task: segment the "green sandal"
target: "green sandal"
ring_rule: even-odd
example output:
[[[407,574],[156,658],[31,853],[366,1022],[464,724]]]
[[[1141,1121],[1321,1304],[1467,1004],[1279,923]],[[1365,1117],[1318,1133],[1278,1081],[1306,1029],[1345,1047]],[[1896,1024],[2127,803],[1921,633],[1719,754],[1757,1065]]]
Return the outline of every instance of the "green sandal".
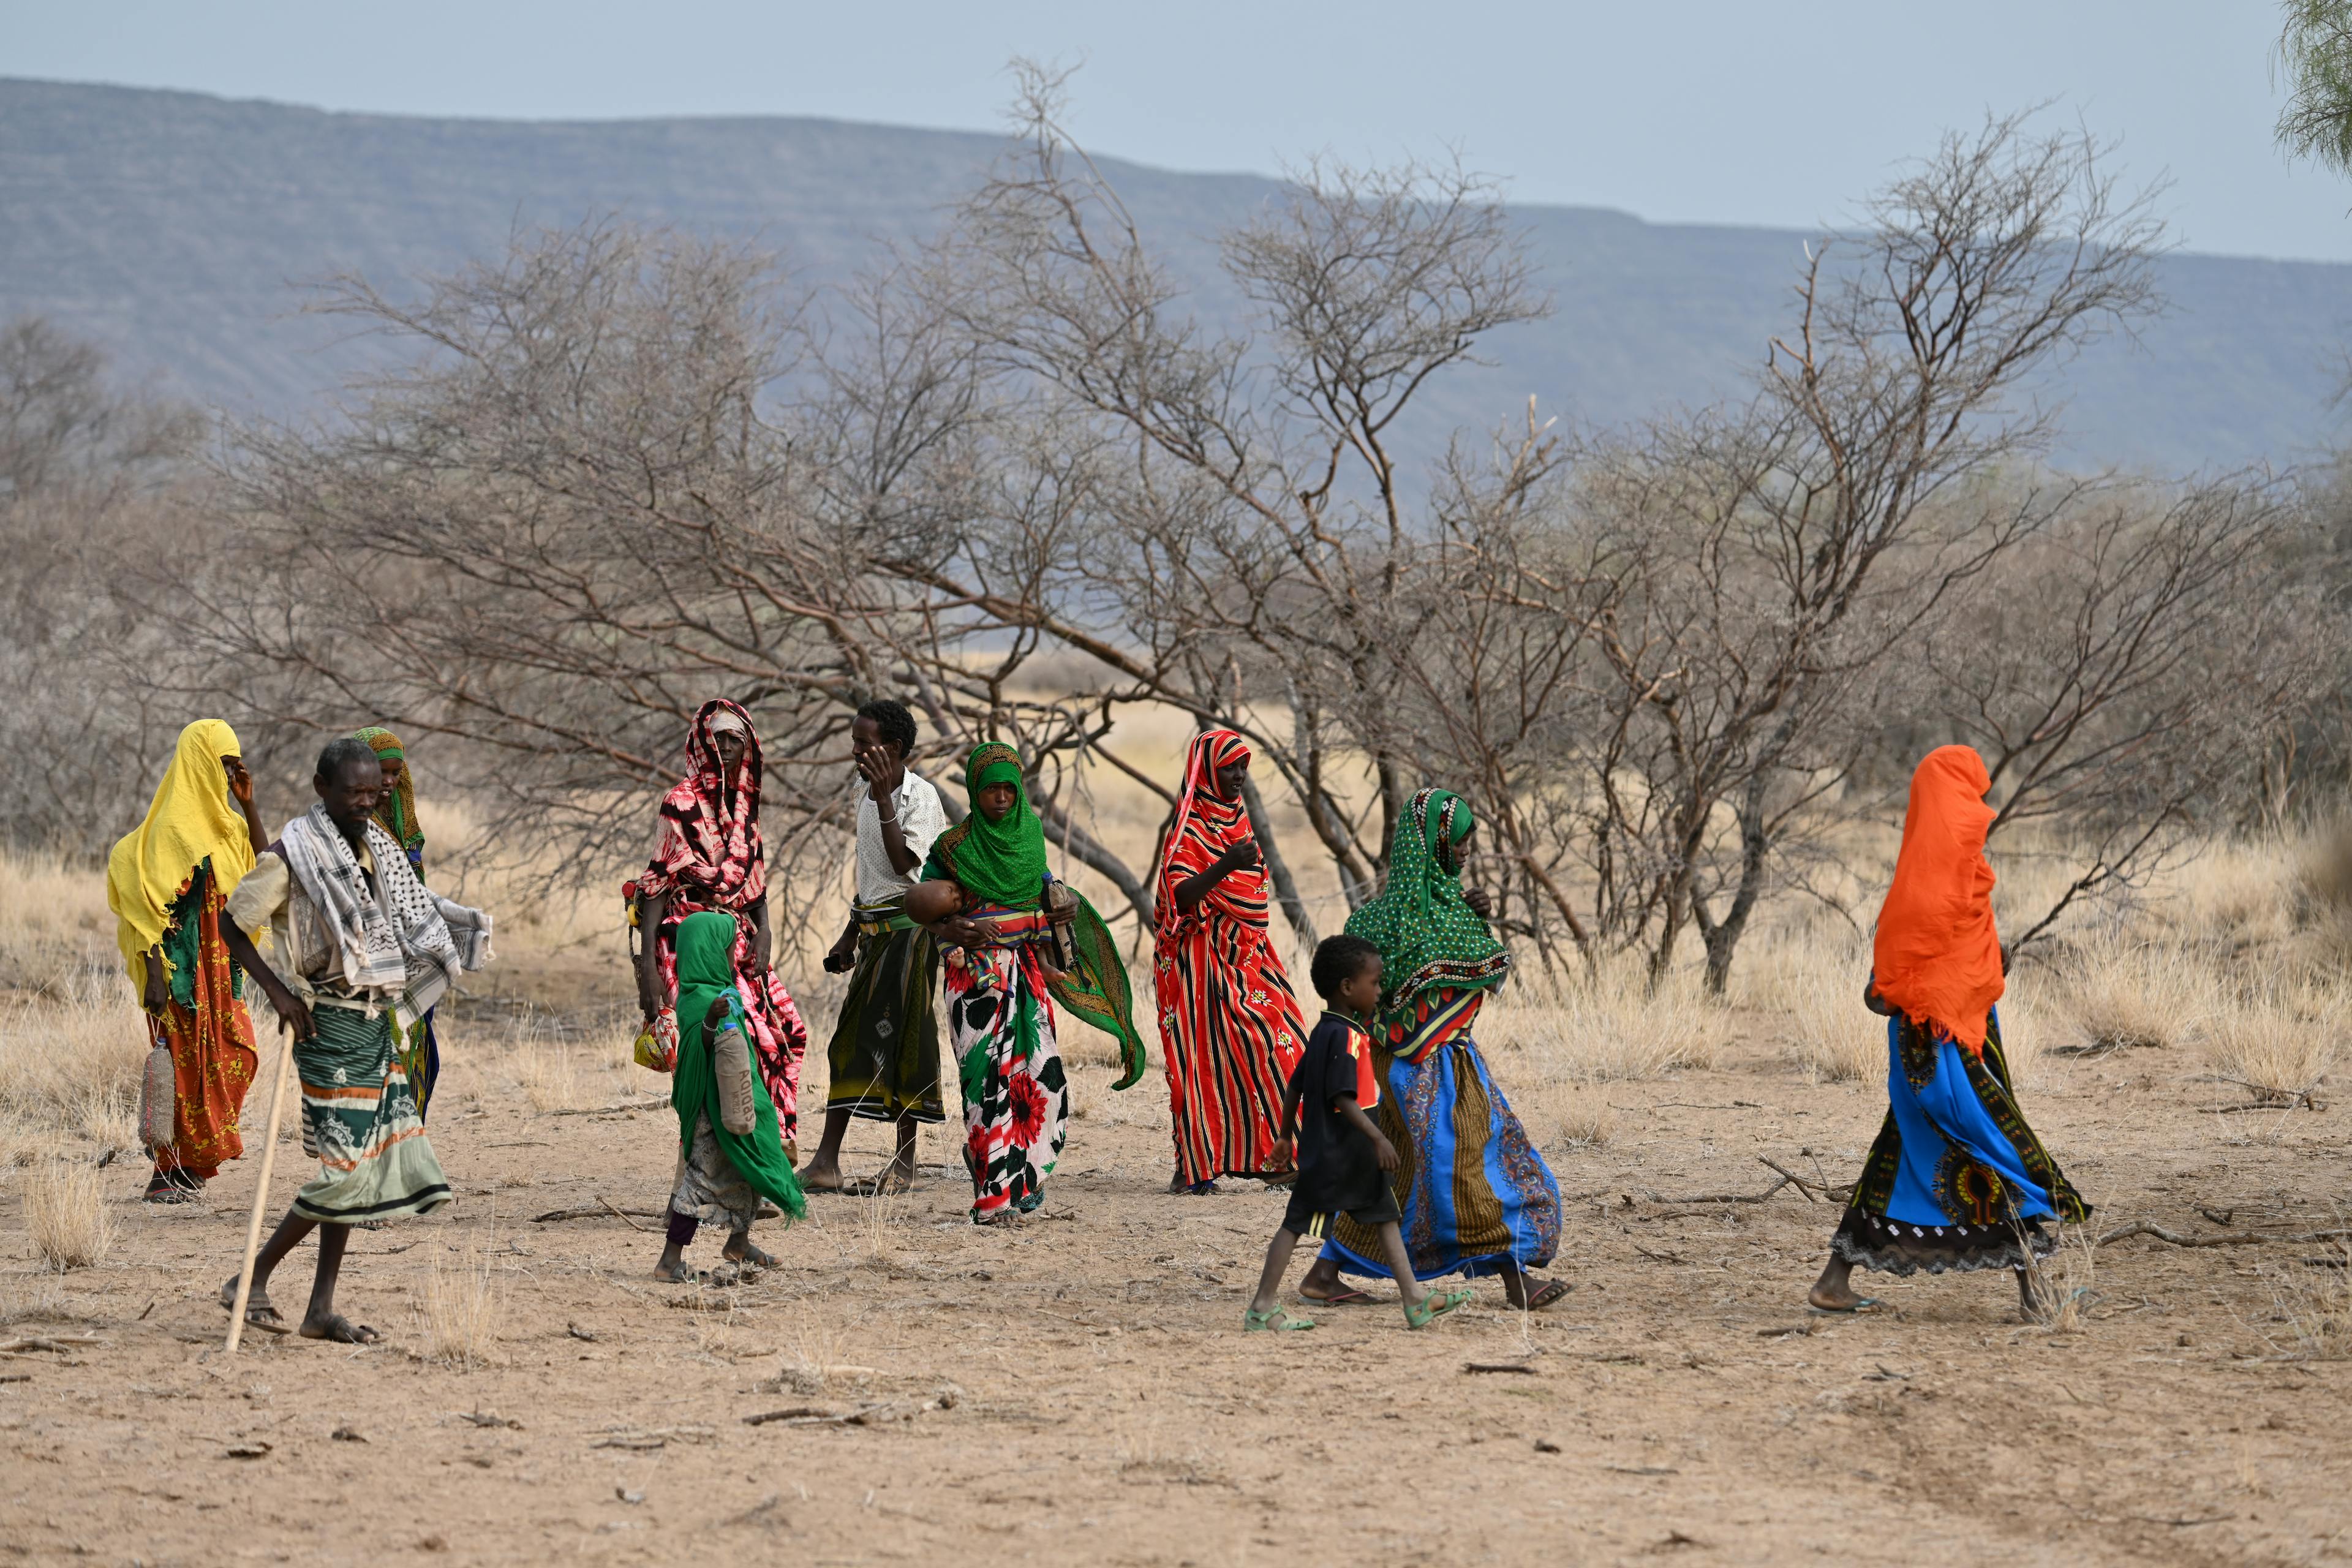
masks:
[[[1419,1307],[1406,1303],[1404,1311],[1409,1330],[1419,1330],[1426,1327],[1435,1319],[1468,1303],[1474,1294],[1469,1288],[1430,1292]]]
[[[1310,1320],[1293,1319],[1283,1307],[1277,1307],[1264,1312],[1245,1309],[1244,1331],[1300,1331],[1311,1330],[1317,1325]]]

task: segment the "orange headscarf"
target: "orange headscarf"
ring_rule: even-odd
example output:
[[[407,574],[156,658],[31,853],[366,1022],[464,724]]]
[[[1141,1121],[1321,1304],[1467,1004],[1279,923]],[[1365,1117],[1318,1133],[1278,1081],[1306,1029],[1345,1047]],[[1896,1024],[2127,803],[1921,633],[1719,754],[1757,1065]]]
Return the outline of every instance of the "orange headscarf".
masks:
[[[1990,897],[1995,879],[1983,850],[1995,811],[1983,800],[1991,782],[1981,758],[1968,745],[1947,745],[1931,752],[1915,770],[1896,868],[1877,922],[1874,944],[1874,978],[1880,997],[1921,1026],[1938,1025],[1973,1055],[1983,1048],[1990,1009],[2005,989]]]

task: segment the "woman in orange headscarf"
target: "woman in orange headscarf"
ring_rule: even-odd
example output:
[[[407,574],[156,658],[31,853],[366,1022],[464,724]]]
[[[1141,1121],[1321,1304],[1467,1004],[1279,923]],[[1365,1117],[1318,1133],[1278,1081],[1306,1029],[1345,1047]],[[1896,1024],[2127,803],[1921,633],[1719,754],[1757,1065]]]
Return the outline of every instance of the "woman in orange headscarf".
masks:
[[[2017,1271],[2021,1301],[2030,1314],[2036,1307],[2026,1266],[2053,1245],[2042,1227],[2051,1217],[2079,1223],[2090,1211],[2045,1152],[2017,1106],[2001,1047],[1996,1004],[2004,991],[2003,959],[1990,903],[1994,877],[1983,850],[1995,813],[1984,799],[1991,782],[1980,758],[1968,746],[1951,745],[1931,752],[1914,773],[1898,861],[1877,925],[1865,1005],[1889,1019],[1889,1110],[1832,1241],[1830,1260],[1809,1297],[1816,1309],[1847,1312],[1876,1304],[1853,1293],[1848,1277],[1855,1265],[1905,1275],[2009,1267]]]

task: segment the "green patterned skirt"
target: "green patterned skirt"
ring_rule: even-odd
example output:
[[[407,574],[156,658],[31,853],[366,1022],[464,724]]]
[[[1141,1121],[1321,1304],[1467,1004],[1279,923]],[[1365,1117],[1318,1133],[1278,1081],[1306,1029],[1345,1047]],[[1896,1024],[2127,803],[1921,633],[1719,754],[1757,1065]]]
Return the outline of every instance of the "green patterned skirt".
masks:
[[[319,1004],[312,1010],[315,1037],[294,1047],[294,1061],[300,1083],[304,1151],[320,1162],[320,1173],[294,1196],[295,1212],[320,1223],[348,1224],[423,1214],[449,1202],[451,1192],[428,1140],[395,1042],[393,1016],[381,1012],[373,1016],[347,1007]]]

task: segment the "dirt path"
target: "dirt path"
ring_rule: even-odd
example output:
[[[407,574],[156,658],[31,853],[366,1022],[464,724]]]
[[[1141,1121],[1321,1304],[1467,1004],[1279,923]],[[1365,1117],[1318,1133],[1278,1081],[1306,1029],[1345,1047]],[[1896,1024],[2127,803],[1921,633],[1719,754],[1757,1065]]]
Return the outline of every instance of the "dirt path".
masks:
[[[461,1200],[438,1215],[354,1237],[343,1305],[390,1340],[359,1352],[258,1335],[231,1362],[212,1293],[236,1262],[255,1163],[232,1167],[198,1206],[149,1209],[120,1183],[121,1239],[105,1267],[47,1281],[33,1271],[12,1191],[0,1224],[20,1251],[0,1299],[12,1319],[0,1361],[0,1548],[16,1560],[200,1564],[247,1561],[680,1562],[703,1550],[819,1563],[927,1562],[1236,1565],[1307,1560],[1543,1563],[2312,1563],[2352,1557],[2352,1363],[2291,1359],[2319,1246],[2181,1250],[2136,1239],[2101,1251],[2083,1332],[2021,1325],[2006,1277],[1859,1280],[1893,1310],[1843,1321],[1801,1310],[1835,1213],[1787,1190],[1756,1205],[1650,1201],[1763,1188],[1759,1154],[1850,1173],[1881,1112],[1874,1089],[1809,1086],[1754,1051],[1721,1070],[1610,1089],[1617,1132],[1599,1149],[1549,1148],[1570,1204],[1562,1306],[1528,1321],[1483,1286],[1477,1307],[1429,1333],[1407,1334],[1392,1306],[1329,1311],[1313,1334],[1244,1337],[1241,1307],[1282,1199],[1255,1187],[1208,1199],[1165,1196],[1165,1101],[1156,1079],[1114,1100],[1098,1068],[1076,1074],[1081,1116],[1043,1212],[1012,1235],[970,1227],[949,1137],[926,1131],[922,1187],[902,1200],[814,1199],[808,1225],[761,1233],[783,1266],[736,1289],[658,1287],[646,1277],[659,1241],[611,1216],[534,1224],[553,1209],[661,1206],[675,1142],[668,1113],[533,1114],[497,1059],[472,1063],[459,1044],[431,1129]],[[2200,1205],[2235,1226],[2318,1227],[2346,1192],[2342,1113],[2202,1114],[2214,1093],[2140,1062],[2052,1065],[2028,1114],[2102,1215],[2211,1232]],[[491,1268],[499,1312],[488,1365],[429,1361],[429,1294],[459,1280],[469,1258]],[[861,1123],[852,1169],[879,1165],[884,1132]],[[281,1305],[308,1288],[308,1248],[279,1275]]]

